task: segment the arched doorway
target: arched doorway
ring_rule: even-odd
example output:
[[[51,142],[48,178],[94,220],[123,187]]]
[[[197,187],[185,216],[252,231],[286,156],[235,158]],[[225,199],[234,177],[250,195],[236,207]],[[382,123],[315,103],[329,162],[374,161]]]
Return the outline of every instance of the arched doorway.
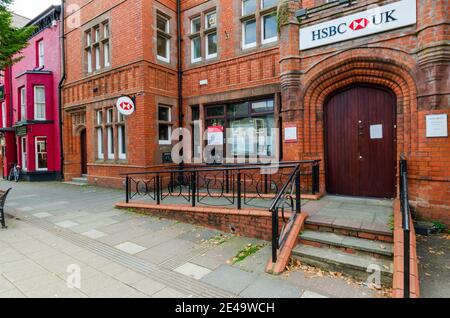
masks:
[[[81,165],[81,172],[84,176],[85,175],[88,173],[87,164],[87,144],[86,133],[86,129],[84,129],[80,131],[80,145]]]
[[[327,192],[331,194],[369,197],[390,198],[395,197],[396,153],[396,106],[395,94],[381,87],[357,84],[332,93],[325,103],[325,149],[326,181]]]

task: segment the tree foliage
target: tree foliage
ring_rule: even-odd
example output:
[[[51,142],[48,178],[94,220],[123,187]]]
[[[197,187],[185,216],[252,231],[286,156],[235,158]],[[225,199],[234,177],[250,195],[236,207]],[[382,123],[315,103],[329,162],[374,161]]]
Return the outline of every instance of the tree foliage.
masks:
[[[34,27],[15,28],[12,24],[12,14],[8,11],[8,7],[12,2],[12,0],[0,0],[0,70],[12,65],[21,59],[23,57],[15,55],[27,47],[29,38],[32,34],[34,30]]]

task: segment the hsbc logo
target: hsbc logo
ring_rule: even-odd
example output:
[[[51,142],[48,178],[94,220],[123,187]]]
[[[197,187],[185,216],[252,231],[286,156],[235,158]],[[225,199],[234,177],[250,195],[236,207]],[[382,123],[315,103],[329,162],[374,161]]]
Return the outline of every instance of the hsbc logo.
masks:
[[[398,28],[416,23],[416,0],[403,0],[383,6],[377,6],[367,10],[367,11],[354,14],[300,29],[300,48],[301,50],[342,41]]]
[[[331,26],[318,30],[312,32],[312,40],[314,41],[329,37],[332,37],[337,35],[346,33],[349,30],[356,31],[364,29],[369,26],[370,22],[374,26],[385,24],[397,21],[397,19],[395,16],[396,10],[390,10],[392,11],[383,12],[379,14],[373,15],[368,18],[359,18],[352,21],[348,23],[342,23],[338,25]]]
[[[362,19],[357,19],[352,21],[348,27],[354,31],[360,30],[366,28],[369,24],[369,20],[365,18],[360,18]]]
[[[116,103],[117,111],[118,109],[119,113],[125,116],[128,116],[134,113],[135,109],[135,101],[131,98],[127,96],[123,96],[119,98]]]

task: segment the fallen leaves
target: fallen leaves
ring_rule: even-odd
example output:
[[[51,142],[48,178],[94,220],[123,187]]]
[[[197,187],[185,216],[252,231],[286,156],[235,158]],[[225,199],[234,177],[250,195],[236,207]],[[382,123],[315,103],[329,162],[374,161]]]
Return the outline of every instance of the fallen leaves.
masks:
[[[338,279],[344,280],[348,285],[352,285],[365,286],[377,292],[377,297],[388,298],[392,297],[392,288],[383,287],[383,286],[368,285],[364,282],[359,281],[351,277],[347,276],[343,273],[335,271],[326,271],[316,267],[307,265],[302,263],[298,259],[291,258],[286,267],[286,270],[284,274],[287,277],[289,277],[291,273],[298,271],[305,273],[307,278],[315,278],[332,277]]]

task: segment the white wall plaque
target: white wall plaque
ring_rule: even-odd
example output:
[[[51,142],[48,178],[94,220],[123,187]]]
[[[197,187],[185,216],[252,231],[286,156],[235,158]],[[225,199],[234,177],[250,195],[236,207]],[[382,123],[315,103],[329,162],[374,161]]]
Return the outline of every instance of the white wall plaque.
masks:
[[[439,114],[437,115],[427,115],[426,118],[426,135],[428,138],[439,137],[448,137],[448,118],[447,114]]]
[[[380,125],[371,125],[370,128],[370,138],[373,139],[383,139],[383,125],[379,124]]]
[[[304,50],[369,35],[387,31],[414,24],[416,23],[416,0],[403,0],[382,6],[374,6],[365,11],[353,14],[300,29],[300,50]]]
[[[298,140],[297,127],[292,125],[290,126],[285,127],[285,142],[297,142]]]

